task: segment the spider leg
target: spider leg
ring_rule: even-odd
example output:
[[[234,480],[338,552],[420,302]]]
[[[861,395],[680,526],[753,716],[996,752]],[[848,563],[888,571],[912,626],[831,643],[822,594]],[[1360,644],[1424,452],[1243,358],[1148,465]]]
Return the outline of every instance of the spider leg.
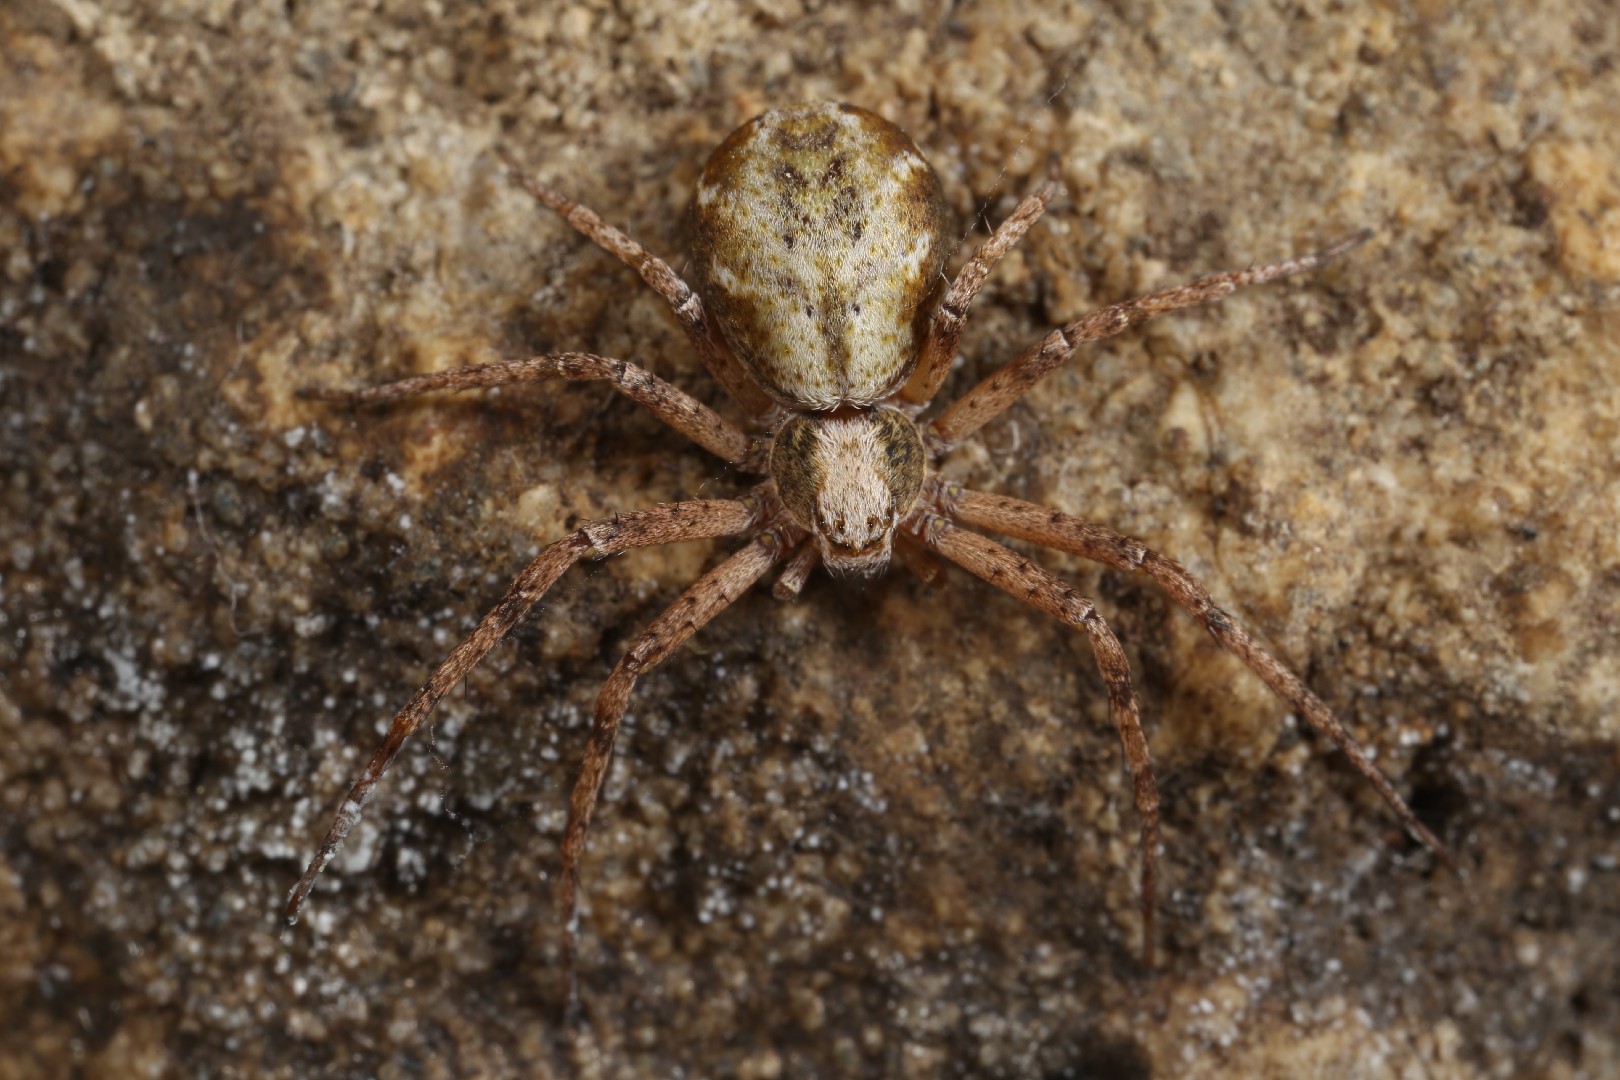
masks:
[[[707,369],[739,406],[752,416],[768,412],[774,403],[753,380],[707,319],[701,299],[669,265],[622,232],[602,220],[596,213],[528,176],[513,156],[503,148],[497,151],[512,180],[531,194],[535,199],[560,215],[570,226],[634,271],[667,302]]]
[[[1214,603],[1205,587],[1178,563],[1129,538],[1049,508],[999,495],[952,488],[945,489],[938,497],[938,506],[957,521],[1081,556],[1124,571],[1143,574],[1157,582],[1177,604],[1198,620],[1221,645],[1241,659],[1282,699],[1335,744],[1392,809],[1411,834],[1453,869],[1454,861],[1436,837],[1419,820],[1388,779],[1334,714],[1283,664],[1263,648]]]
[[[588,827],[611,760],[616,738],[631,693],[639,675],[664,660],[693,634],[750,589],[780,559],[797,537],[769,529],[693,584],[644,630],[611,672],[597,700],[592,729],[572,795],[561,848],[561,880],[558,900],[565,931],[564,957],[565,1011],[571,1012],[574,1005],[573,971],[578,929],[578,864],[584,849]]]
[[[600,558],[635,548],[744,533],[758,525],[766,509],[760,500],[748,497],[737,500],[708,500],[674,503],[586,523],[542,551],[515,579],[500,602],[484,616],[472,633],[436,668],[428,680],[395,716],[388,733],[346,795],[320,848],[289,896],[284,914],[289,924],[295,923],[314,882],[345,839],[381,777],[409,736],[419,727],[446,692],[462,679],[512,628],[568,568],[583,558]]]
[[[961,269],[931,320],[918,365],[900,395],[906,402],[925,405],[938,390],[954,361],[969,307],[995,264],[1014,246],[1040,217],[1059,190],[1058,184],[1048,183],[1026,198]]]
[[[699,401],[644,369],[624,361],[585,353],[571,352],[466,366],[356,389],[302,388],[297,393],[300,398],[360,405],[386,402],[439,390],[455,392],[514,383],[555,379],[606,382],[700,446],[727,461],[754,471],[763,471],[753,438]]]
[[[972,388],[934,421],[928,430],[939,450],[944,451],[1006,409],[1041,379],[1070,358],[1077,346],[1116,334],[1159,315],[1226,296],[1236,290],[1316,268],[1371,238],[1372,230],[1364,230],[1319,252],[1267,265],[1212,274],[1183,285],[1102,308],[1048,334]]]
[[[1109,698],[1110,707],[1133,780],[1135,801],[1141,817],[1143,952],[1145,966],[1153,966],[1153,912],[1159,838],[1159,805],[1149,746],[1143,732],[1126,656],[1119,642],[1090,601],[1060,579],[1015,552],[983,536],[958,528],[940,515],[924,512],[907,521],[908,533],[926,547],[1017,598],[1088,634]]]

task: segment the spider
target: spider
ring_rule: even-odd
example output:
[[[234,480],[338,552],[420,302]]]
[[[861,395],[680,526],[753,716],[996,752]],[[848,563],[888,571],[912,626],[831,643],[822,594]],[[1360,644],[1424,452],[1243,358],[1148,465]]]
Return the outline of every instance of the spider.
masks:
[[[339,808],[323,843],[289,896],[285,917],[291,923],[401,747],[437,704],[574,564],[638,548],[706,538],[743,537],[743,546],[699,579],[645,629],[611,672],[598,698],[563,837],[558,902],[565,927],[564,980],[572,1000],[580,856],[635,681],[779,565],[774,595],[792,599],[819,563],[836,576],[875,576],[894,561],[930,580],[940,572],[936,555],[1088,635],[1130,771],[1140,818],[1143,963],[1152,966],[1159,800],[1125,653],[1094,604],[1033,561],[973,530],[1003,534],[1151,578],[1303,718],[1334,742],[1416,838],[1449,865],[1448,855],[1332,711],[1213,601],[1205,587],[1176,562],[1129,538],[1057,510],[943,481],[932,465],[1062,364],[1084,343],[1115,335],[1147,319],[1319,266],[1368,239],[1365,231],[1311,255],[1219,274],[1091,312],[1036,341],[932,419],[919,422],[955,359],[968,310],[993,266],[1041,216],[1059,189],[1050,182],[1023,200],[946,286],[942,268],[950,247],[940,181],[915,145],[896,125],[850,104],[809,104],[764,112],[737,129],[714,151],[701,174],[692,210],[694,290],[663,262],[590,210],[529,178],[509,153],[499,152],[514,182],[641,276],[669,305],[707,369],[749,421],[740,426],[653,374],[621,360],[576,351],[462,367],[356,390],[306,389],[302,397],[354,405],[535,380],[605,381],[737,471],[765,478],[738,498],[682,501],[584,523],[543,550],[403,707]]]

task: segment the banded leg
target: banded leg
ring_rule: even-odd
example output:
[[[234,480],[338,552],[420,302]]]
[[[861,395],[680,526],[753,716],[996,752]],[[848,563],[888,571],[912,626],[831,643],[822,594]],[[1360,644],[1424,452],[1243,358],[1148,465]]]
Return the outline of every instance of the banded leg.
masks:
[[[455,392],[514,383],[558,379],[573,381],[604,381],[703,448],[729,462],[752,471],[763,471],[763,465],[752,452],[755,440],[701,402],[641,368],[624,361],[591,354],[572,352],[466,366],[356,389],[301,388],[297,395],[304,399],[356,404],[374,404],[441,390]]]
[[[911,535],[929,548],[993,585],[1051,615],[1067,625],[1086,631],[1109,697],[1110,707],[1133,780],[1135,801],[1141,817],[1143,949],[1144,965],[1153,966],[1153,912],[1159,838],[1159,805],[1148,743],[1143,733],[1125,652],[1090,600],[1079,595],[1072,587],[1017,553],[985,537],[958,528],[937,514],[925,514]]]
[[[646,628],[611,673],[598,698],[592,728],[578,778],[573,789],[562,843],[559,906],[565,928],[564,960],[565,1008],[571,1011],[573,1004],[573,971],[577,934],[578,867],[592,815],[609,767],[617,735],[631,693],[639,675],[662,661],[697,631],[752,587],[782,556],[797,536],[784,536],[773,530],[767,531],[696,582]]]
[[[564,218],[570,226],[633,270],[668,303],[706,368],[740,407],[751,415],[761,415],[773,408],[773,402],[757,385],[707,320],[701,299],[667,263],[606,222],[594,212],[530,178],[510,153],[500,148],[499,155],[513,181],[530,193],[535,199]]]
[[[1315,268],[1368,240],[1373,232],[1365,230],[1322,251],[1277,263],[1208,275],[1181,286],[1137,298],[1092,312],[1053,332],[980,382],[930,425],[929,431],[941,450],[949,448],[1006,409],[1045,376],[1068,359],[1079,345],[1118,334],[1130,327],[1181,308],[1221,298],[1241,288],[1256,285]]]
[[[1390,781],[1336,717],[1286,666],[1267,652],[1214,603],[1205,587],[1178,563],[1129,538],[1049,508],[1000,495],[950,488],[941,493],[938,503],[942,510],[962,523],[1078,555],[1127,572],[1144,574],[1158,583],[1176,604],[1200,621],[1217,642],[1241,659],[1285,702],[1314,727],[1331,740],[1381,796],[1412,835],[1450,867],[1456,864],[1437,838],[1418,819]]]
[[[543,550],[514,580],[504,597],[434,671],[428,680],[395,716],[386,736],[344,798],[324,841],[288,898],[284,917],[293,924],[310,890],[353,826],[379,780],[410,735],[415,732],[446,692],[463,678],[498,643],[569,567],[586,557],[600,558],[628,550],[689,540],[742,534],[759,525],[763,505],[754,498],[735,500],[709,500],[674,503],[587,523]]]
[[[1022,201],[1011,216],[1003,222],[960,271],[931,321],[918,364],[901,394],[903,399],[914,404],[927,404],[938,390],[954,361],[966,319],[967,311],[993,267],[1022,237],[1041,216],[1060,188],[1054,183],[1048,183]]]

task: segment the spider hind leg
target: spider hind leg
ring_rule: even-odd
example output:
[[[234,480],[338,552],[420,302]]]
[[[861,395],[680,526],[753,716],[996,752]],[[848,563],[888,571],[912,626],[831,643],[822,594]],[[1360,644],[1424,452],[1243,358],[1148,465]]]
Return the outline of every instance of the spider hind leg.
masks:
[[[746,413],[757,416],[770,411],[773,402],[755,382],[716,331],[697,293],[662,259],[648,251],[623,232],[606,223],[597,213],[530,178],[510,153],[503,149],[497,151],[512,180],[543,205],[559,214],[574,229],[640,275],[644,282],[665,300],[708,371]]]
[[[300,398],[353,405],[367,405],[398,400],[438,391],[457,392],[526,382],[552,380],[609,382],[621,393],[700,446],[745,471],[762,471],[752,437],[677,387],[628,362],[594,354],[570,352],[464,366],[354,389],[303,387],[296,393]]]
[[[1322,250],[1275,263],[1207,275],[1179,286],[1098,309],[1052,332],[991,373],[950,406],[928,428],[928,438],[941,451],[952,446],[1007,409],[1047,374],[1068,361],[1080,345],[1109,337],[1148,320],[1190,306],[1214,301],[1241,289],[1312,270],[1367,241],[1374,233],[1366,229]]]

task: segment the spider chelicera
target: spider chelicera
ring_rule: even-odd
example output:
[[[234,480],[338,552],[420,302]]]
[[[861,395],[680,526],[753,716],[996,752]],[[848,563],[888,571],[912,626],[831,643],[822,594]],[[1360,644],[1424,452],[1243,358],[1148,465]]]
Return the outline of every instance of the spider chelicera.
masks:
[[[600,694],[562,840],[559,902],[566,929],[565,980],[570,988],[577,911],[578,863],[635,680],[779,565],[775,596],[794,597],[818,563],[836,575],[875,575],[893,559],[927,578],[937,574],[936,554],[1088,635],[1133,778],[1141,820],[1143,959],[1151,966],[1159,816],[1154,778],[1124,651],[1092,602],[1024,556],[972,530],[982,528],[1151,578],[1347,757],[1417,839],[1449,863],[1445,850],[1324,703],[1215,604],[1204,587],[1179,564],[1124,536],[1049,508],[944,482],[931,465],[1068,359],[1076,348],[1162,314],[1318,266],[1367,239],[1364,232],[1304,258],[1215,274],[1090,313],[1033,343],[932,419],[918,423],[954,361],[969,305],[992,267],[1040,217],[1058,189],[1050,183],[1025,199],[945,288],[947,213],[937,177],[911,140],[887,120],[850,105],[814,104],[764,112],[731,134],[712,155],[700,178],[693,207],[695,292],[668,265],[586,208],[528,178],[509,155],[501,154],[515,182],[629,267],[668,302],[704,364],[748,421],[739,425],[634,364],[587,353],[563,353],[454,369],[363,389],[302,391],[307,398],[359,404],[534,380],[603,380],[739,472],[765,477],[741,498],[677,502],[586,523],[544,549],[402,709],[340,806],[330,830],[286,904],[291,923],[401,746],[437,705],[574,563],[638,548],[704,538],[743,536],[747,543],[701,578],[647,627],[612,671]]]

